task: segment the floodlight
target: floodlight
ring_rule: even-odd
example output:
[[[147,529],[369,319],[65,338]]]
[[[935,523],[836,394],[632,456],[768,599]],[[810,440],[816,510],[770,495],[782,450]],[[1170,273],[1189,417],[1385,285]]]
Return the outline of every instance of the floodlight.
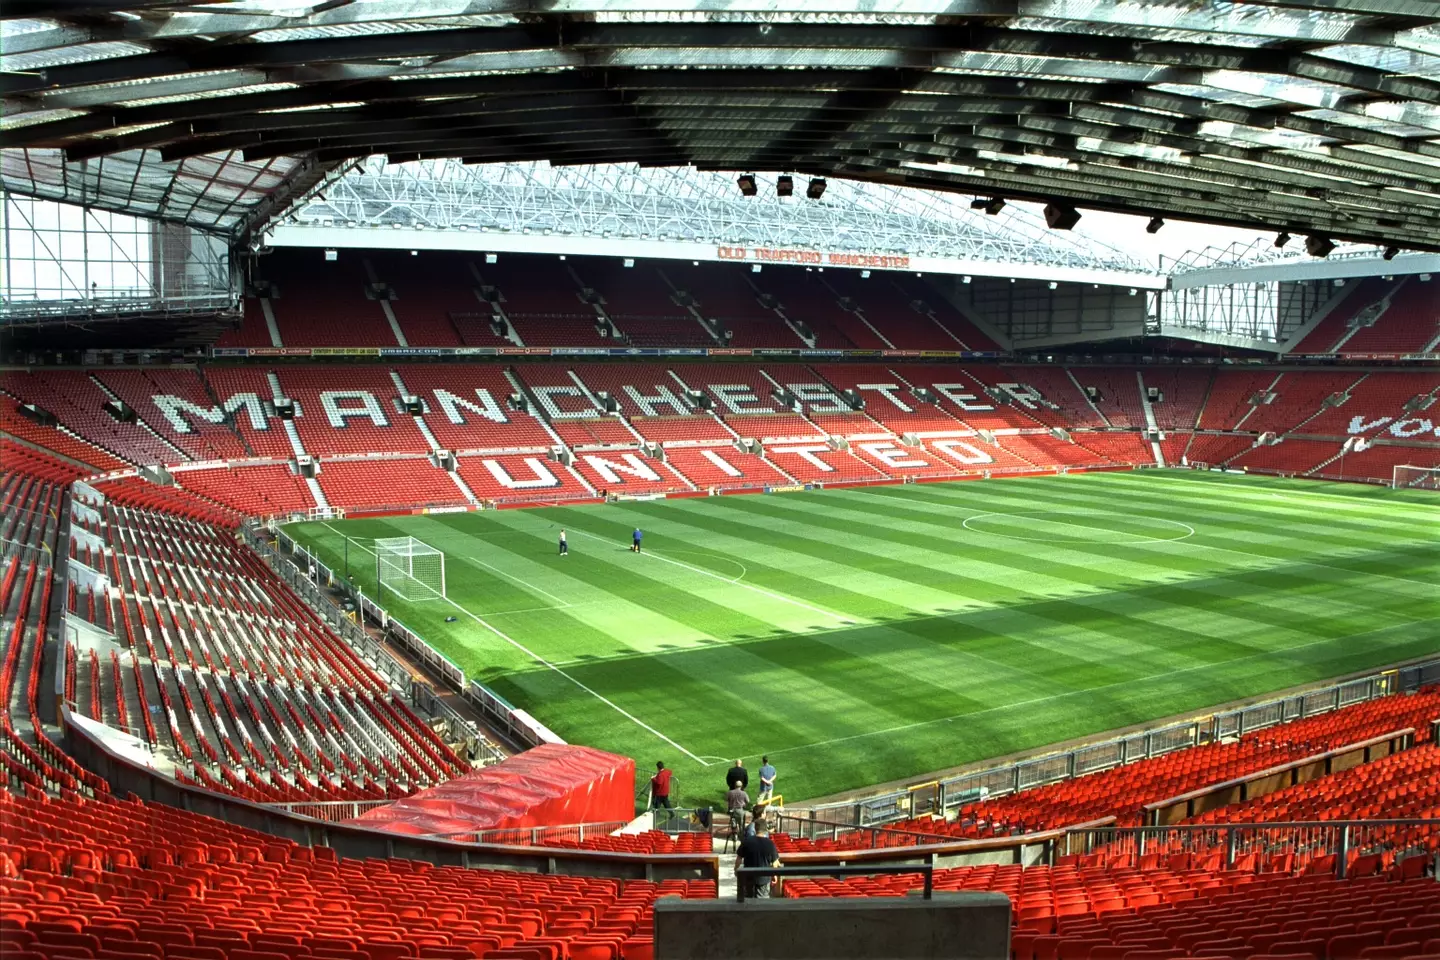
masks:
[[[1005,199],[996,197],[984,203],[983,208],[986,214],[995,215],[999,213],[1005,206]]]
[[[823,196],[827,185],[823,178],[812,178],[807,188],[806,195],[809,199],[818,200]]]
[[[761,272],[762,266],[761,264],[752,264],[752,273],[757,273]]]
[[[1148,223],[1145,229],[1148,234],[1155,234],[1163,227],[1165,222],[1162,218],[1157,216],[1152,218]]]
[[[862,270],[860,274],[861,278],[869,278],[871,274],[871,271],[867,269]]]
[[[752,174],[745,174],[737,177],[737,184],[742,194],[747,197],[751,197],[756,196],[757,192],[756,177]]]
[[[1048,289],[1053,290],[1051,291],[1058,289],[1058,283],[1054,281],[1050,281],[1048,284]]]
[[[1306,252],[1312,257],[1321,258],[1327,257],[1335,248],[1334,242],[1328,237],[1316,234],[1306,238],[1305,245]]]
[[[411,256],[418,256],[418,251],[416,250],[411,250],[410,253]]]
[[[493,253],[486,253],[485,256],[485,262],[488,264],[493,264],[497,262],[498,258],[497,254]]]
[[[1081,217],[1080,213],[1073,207],[1063,204],[1049,203],[1044,209],[1044,213],[1047,224],[1051,229],[1062,230],[1070,230],[1076,225]]]
[[[632,258],[624,258],[623,263],[624,268],[633,268],[635,264],[635,260]]]
[[[324,259],[327,261],[336,261],[338,257],[337,249],[326,249],[324,252]]]
[[[973,278],[968,275],[962,277],[962,283],[966,284],[970,284]]]
[[[794,189],[794,185],[793,178],[789,175],[780,175],[776,181],[776,192],[778,197],[789,197],[793,195]]]

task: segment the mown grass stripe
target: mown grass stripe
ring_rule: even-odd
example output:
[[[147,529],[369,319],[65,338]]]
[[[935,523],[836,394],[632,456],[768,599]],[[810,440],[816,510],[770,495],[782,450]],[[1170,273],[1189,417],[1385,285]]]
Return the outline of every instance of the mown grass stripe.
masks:
[[[1440,598],[1427,584],[1440,576],[1439,511],[1383,491],[1293,497],[1292,488],[1246,478],[1146,472],[872,488],[860,490],[351,521],[336,526],[359,537],[414,535],[447,550],[452,597],[581,683],[675,741],[661,740],[473,623],[444,624],[445,606],[393,603],[391,611],[467,670],[568,738],[632,755],[644,766],[663,758],[678,770],[685,799],[714,803],[722,786],[704,761],[783,749],[782,786],[792,800],[920,773],[1435,650]],[[985,512],[1049,511],[1054,519],[1034,525],[1075,542],[1031,543],[960,528],[959,519]],[[1144,530],[1147,517],[1169,517],[1195,526],[1196,535],[1175,543],[1105,543],[1116,528]],[[336,567],[342,543],[333,532],[306,523],[290,529]],[[629,531],[644,527],[647,547],[687,566],[629,554]],[[568,561],[554,555],[560,525],[576,532]],[[990,528],[1024,535],[1025,521],[1006,521]],[[354,570],[357,583],[373,582],[373,561]]]

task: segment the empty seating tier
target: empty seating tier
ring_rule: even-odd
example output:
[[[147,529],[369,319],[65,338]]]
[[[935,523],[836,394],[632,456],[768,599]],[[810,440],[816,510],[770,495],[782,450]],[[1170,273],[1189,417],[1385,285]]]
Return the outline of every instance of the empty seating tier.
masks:
[[[388,367],[346,367],[342,372],[326,367],[287,367],[276,372],[283,391],[299,408],[293,423],[308,454],[319,457],[355,455],[382,452],[411,453],[430,453],[430,444],[416,426],[414,417],[399,406],[401,391]]]
[[[1413,276],[1401,281],[1391,295],[1388,305],[1371,326],[1358,327],[1354,334],[1340,346],[1339,353],[1343,355],[1387,354],[1400,355],[1421,353],[1429,344],[1440,342],[1440,292],[1427,282]]]
[[[400,344],[373,289],[374,280],[362,253],[346,250],[335,260],[326,260],[321,250],[306,250],[263,261],[264,279],[273,285],[268,302],[280,334],[281,343],[287,347],[313,346],[393,347]]]
[[[420,398],[425,404],[424,422],[441,448],[452,452],[545,450],[557,443],[531,412],[515,409],[508,400],[519,391],[500,366],[474,364],[407,365],[394,371],[409,393]]]
[[[478,297],[478,284],[471,270],[471,255],[442,251],[424,251],[412,256],[403,252],[376,252],[369,257],[376,276],[393,296],[387,304],[394,315],[409,346],[458,346],[472,341],[462,337],[454,316],[488,318],[492,312],[490,306]],[[486,346],[505,342],[487,330]],[[465,323],[467,332],[489,324]]]
[[[183,811],[135,802],[83,803],[6,795],[0,798],[4,827],[0,866],[6,906],[0,942],[15,960],[68,957],[78,960],[306,960],[462,960],[491,957],[597,960],[650,956],[653,905],[662,896],[713,898],[714,881],[629,881],[444,867],[396,859],[339,860],[328,847],[309,847]]]
[[[242,399],[236,401],[228,397],[221,403],[209,391],[205,383],[194,370],[164,368],[140,370],[102,370],[97,375],[102,383],[138,412],[139,416],[169,442],[197,460],[208,461],[239,459],[255,455],[233,425],[237,419],[254,414],[254,409]]]
[[[1388,309],[1390,296],[1394,289],[1394,283],[1377,277],[1361,280],[1348,290],[1342,291],[1340,301],[1334,304],[1316,326],[1287,352],[1298,354],[1333,354],[1341,346],[1349,347],[1347,341],[1353,338],[1353,332],[1361,328],[1356,325],[1368,319],[1373,322],[1375,313],[1382,315]]]
[[[389,459],[370,461],[331,461],[324,464],[317,480],[331,506],[377,508],[390,507],[465,505],[467,500],[447,472],[434,466],[428,459]]]
[[[1015,960],[1181,960],[1192,957],[1233,958],[1294,958],[1429,957],[1440,944],[1440,885],[1421,879],[1382,882],[1190,868],[1188,857],[1177,858],[1177,866],[1140,870],[1073,866],[1029,867],[992,865],[936,870],[933,877],[936,892],[989,891],[1002,893],[1012,901],[1016,927],[1011,944]],[[848,879],[797,879],[787,882],[786,896],[903,896],[920,887],[918,874]]]
[[[284,465],[255,465],[239,467],[178,472],[174,474],[177,485],[201,497],[227,506],[251,516],[277,516],[307,511],[317,505],[303,478]]]
[[[96,473],[127,469],[130,465],[95,445],[78,437],[59,425],[43,425],[21,413],[17,403],[11,398],[0,394],[0,432],[16,439],[88,466]]]
[[[186,781],[260,801],[385,799],[446,779],[469,768],[334,634],[254,555],[217,527],[167,510],[173,505],[159,501],[140,510],[112,499],[105,507],[101,533],[111,550],[104,572],[114,585],[104,617],[119,638],[110,670],[98,669],[90,703],[101,705],[95,720],[130,730],[152,749],[156,765]]]
[[[66,429],[117,457],[135,464],[155,465],[185,462],[191,458],[176,447],[164,440],[142,421],[124,422],[107,411],[106,405],[116,399],[99,381],[85,371],[44,369],[31,372],[6,371],[0,379],[0,388],[17,400],[34,405],[54,415]]]

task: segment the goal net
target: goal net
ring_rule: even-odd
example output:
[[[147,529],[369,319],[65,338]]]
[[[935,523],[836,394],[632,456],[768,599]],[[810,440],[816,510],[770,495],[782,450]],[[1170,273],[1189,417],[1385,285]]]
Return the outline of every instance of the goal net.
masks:
[[[375,541],[378,593],[382,596],[387,589],[399,598],[412,601],[446,597],[445,570],[445,558],[443,552],[413,537],[381,538]]]
[[[1440,490],[1440,467],[1425,467],[1409,465],[1398,465],[1393,468],[1393,476],[1392,487],[1396,489],[1415,489]]]

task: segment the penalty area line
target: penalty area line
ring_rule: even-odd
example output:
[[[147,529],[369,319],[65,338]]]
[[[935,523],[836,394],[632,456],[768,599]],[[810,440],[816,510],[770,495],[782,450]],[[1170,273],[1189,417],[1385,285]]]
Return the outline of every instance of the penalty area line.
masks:
[[[439,597],[501,639],[510,644],[535,661],[553,671],[643,729],[660,739],[703,766],[711,765],[684,747],[559,667],[512,638],[504,632],[449,597]],[[346,536],[327,523],[323,524],[338,535]],[[356,542],[356,546],[373,555],[373,551]]]

